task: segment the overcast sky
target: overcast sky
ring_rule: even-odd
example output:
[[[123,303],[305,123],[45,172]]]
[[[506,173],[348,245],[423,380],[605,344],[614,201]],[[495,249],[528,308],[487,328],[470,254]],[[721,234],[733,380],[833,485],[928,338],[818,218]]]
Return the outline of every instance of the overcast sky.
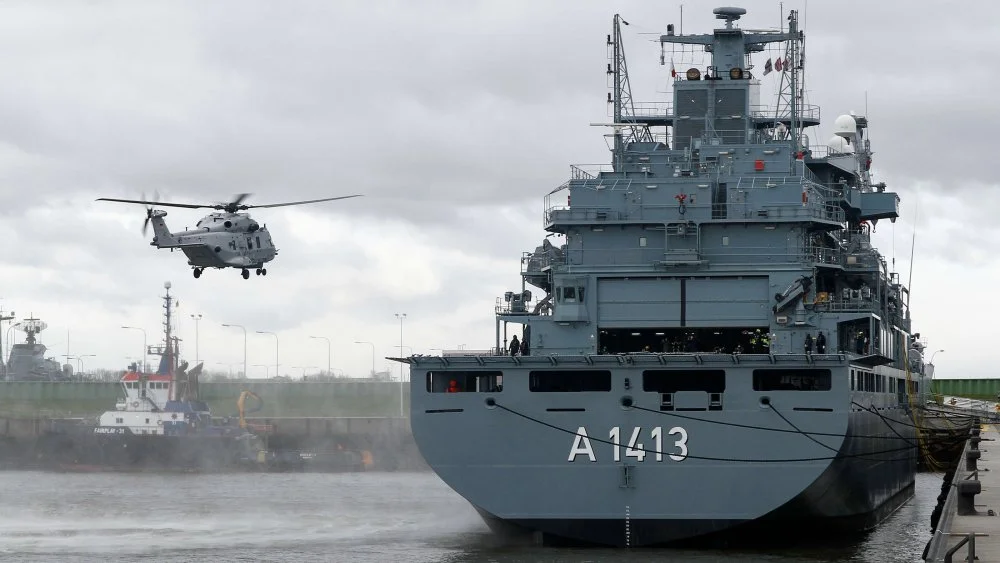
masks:
[[[606,37],[615,11],[630,22],[624,38],[636,101],[666,100],[670,59],[679,67],[693,55],[667,52],[663,67],[656,36],[681,18],[678,2],[240,2],[4,2],[0,8],[0,305],[20,318],[31,312],[50,325],[41,338],[54,355],[88,353],[84,367],[120,368],[142,351],[142,335],[120,325],[144,327],[151,345],[160,339],[162,284],[169,279],[180,302],[176,326],[189,360],[195,360],[195,314],[200,314],[199,354],[209,370],[240,370],[243,362],[243,333],[221,323],[246,326],[249,375],[262,377],[275,360],[275,331],[282,373],[297,376],[327,367],[326,337],[332,342],[332,366],[354,376],[369,373],[374,345],[375,369],[385,370],[401,339],[396,313],[404,313],[402,344],[420,354],[437,348],[490,348],[495,300],[507,290],[520,288],[519,257],[541,243],[543,196],[568,178],[570,164],[609,161],[603,131],[588,124],[607,120]],[[927,339],[941,377],[993,377],[998,276],[996,211],[1000,208],[990,138],[1000,129],[995,66],[999,4],[994,2],[932,3],[811,2],[805,11],[807,101],[822,106],[824,125],[809,134],[814,143],[825,143],[837,114],[869,112],[876,178],[901,195],[902,219],[877,224],[876,242],[906,282],[916,216],[912,306],[914,328]],[[238,270],[211,270],[195,281],[182,254],[151,248],[141,234],[143,207],[94,202],[95,197],[138,197],[155,192],[169,202],[213,203],[250,191],[252,204],[361,193],[367,197],[310,206],[255,211],[281,249],[264,278],[241,279]],[[744,28],[776,28],[782,20],[777,2],[745,2]],[[684,5],[684,32],[700,34],[716,26],[709,2]],[[168,227],[180,231],[205,215],[201,210],[169,209]],[[773,74],[763,80],[766,93],[777,84]],[[785,1],[785,11],[805,4]]]

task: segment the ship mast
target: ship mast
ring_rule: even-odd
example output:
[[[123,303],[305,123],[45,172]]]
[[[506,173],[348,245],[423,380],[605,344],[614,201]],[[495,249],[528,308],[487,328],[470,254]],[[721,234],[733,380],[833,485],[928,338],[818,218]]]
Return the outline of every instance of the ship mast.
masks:
[[[607,74],[612,77],[614,90],[609,96],[608,102],[613,105],[614,147],[613,161],[615,170],[619,170],[623,157],[625,144],[629,142],[652,141],[652,137],[648,125],[637,123],[631,92],[627,66],[621,32],[621,24],[630,25],[616,13],[613,19],[613,34],[608,36],[609,57],[611,61],[608,65]],[[627,139],[623,137],[622,128],[625,123],[635,124],[628,126],[629,131]]]

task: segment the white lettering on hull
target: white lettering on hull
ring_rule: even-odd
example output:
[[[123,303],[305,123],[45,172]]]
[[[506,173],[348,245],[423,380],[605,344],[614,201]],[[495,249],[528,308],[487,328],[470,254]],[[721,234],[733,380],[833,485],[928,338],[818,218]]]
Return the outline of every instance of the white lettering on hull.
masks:
[[[653,447],[648,449],[639,440],[644,433],[641,427],[634,427],[630,434],[624,453],[625,458],[631,457],[640,462],[645,460],[647,454],[652,453],[656,462],[663,461],[663,428],[658,426],[651,429],[648,434],[653,442]],[[577,429],[568,458],[568,462],[574,462],[578,456],[585,455],[590,462],[596,462],[597,458],[586,427],[582,426]],[[668,435],[677,437],[673,444],[673,453],[667,452],[668,457],[673,461],[679,462],[685,460],[688,454],[687,442],[688,438],[687,431],[682,427],[671,427],[667,432]],[[622,462],[621,428],[616,426],[610,429],[609,438],[613,445],[613,461]]]

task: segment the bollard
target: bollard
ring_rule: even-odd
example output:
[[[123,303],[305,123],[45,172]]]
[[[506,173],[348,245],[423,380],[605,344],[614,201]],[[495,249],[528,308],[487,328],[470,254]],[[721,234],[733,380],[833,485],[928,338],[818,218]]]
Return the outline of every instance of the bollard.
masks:
[[[976,449],[971,449],[966,451],[966,471],[977,471],[977,461],[981,456],[980,450]]]
[[[977,480],[970,480],[966,479],[959,482],[957,486],[958,490],[957,515],[969,515],[976,514],[974,503],[974,499],[975,495],[980,493],[982,489],[981,482]]]

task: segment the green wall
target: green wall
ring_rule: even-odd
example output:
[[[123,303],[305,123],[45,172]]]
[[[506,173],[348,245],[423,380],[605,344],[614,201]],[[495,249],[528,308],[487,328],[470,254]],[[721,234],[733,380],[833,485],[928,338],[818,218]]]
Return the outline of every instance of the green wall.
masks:
[[[321,382],[294,382],[249,380],[243,381],[206,382],[200,385],[200,397],[207,402],[215,416],[237,415],[236,401],[241,391],[250,390],[258,394],[264,401],[263,409],[251,415],[255,417],[309,416],[400,416],[400,383],[357,380],[341,380]],[[122,395],[119,383],[88,382],[0,382],[0,416],[79,416],[94,415],[113,409],[117,398]],[[405,383],[403,411],[408,415],[409,403],[409,387]],[[246,405],[249,410],[256,402],[251,399]]]
[[[970,398],[975,399],[997,401],[997,394],[1000,393],[1000,379],[936,379],[932,381],[932,389],[935,394]]]

